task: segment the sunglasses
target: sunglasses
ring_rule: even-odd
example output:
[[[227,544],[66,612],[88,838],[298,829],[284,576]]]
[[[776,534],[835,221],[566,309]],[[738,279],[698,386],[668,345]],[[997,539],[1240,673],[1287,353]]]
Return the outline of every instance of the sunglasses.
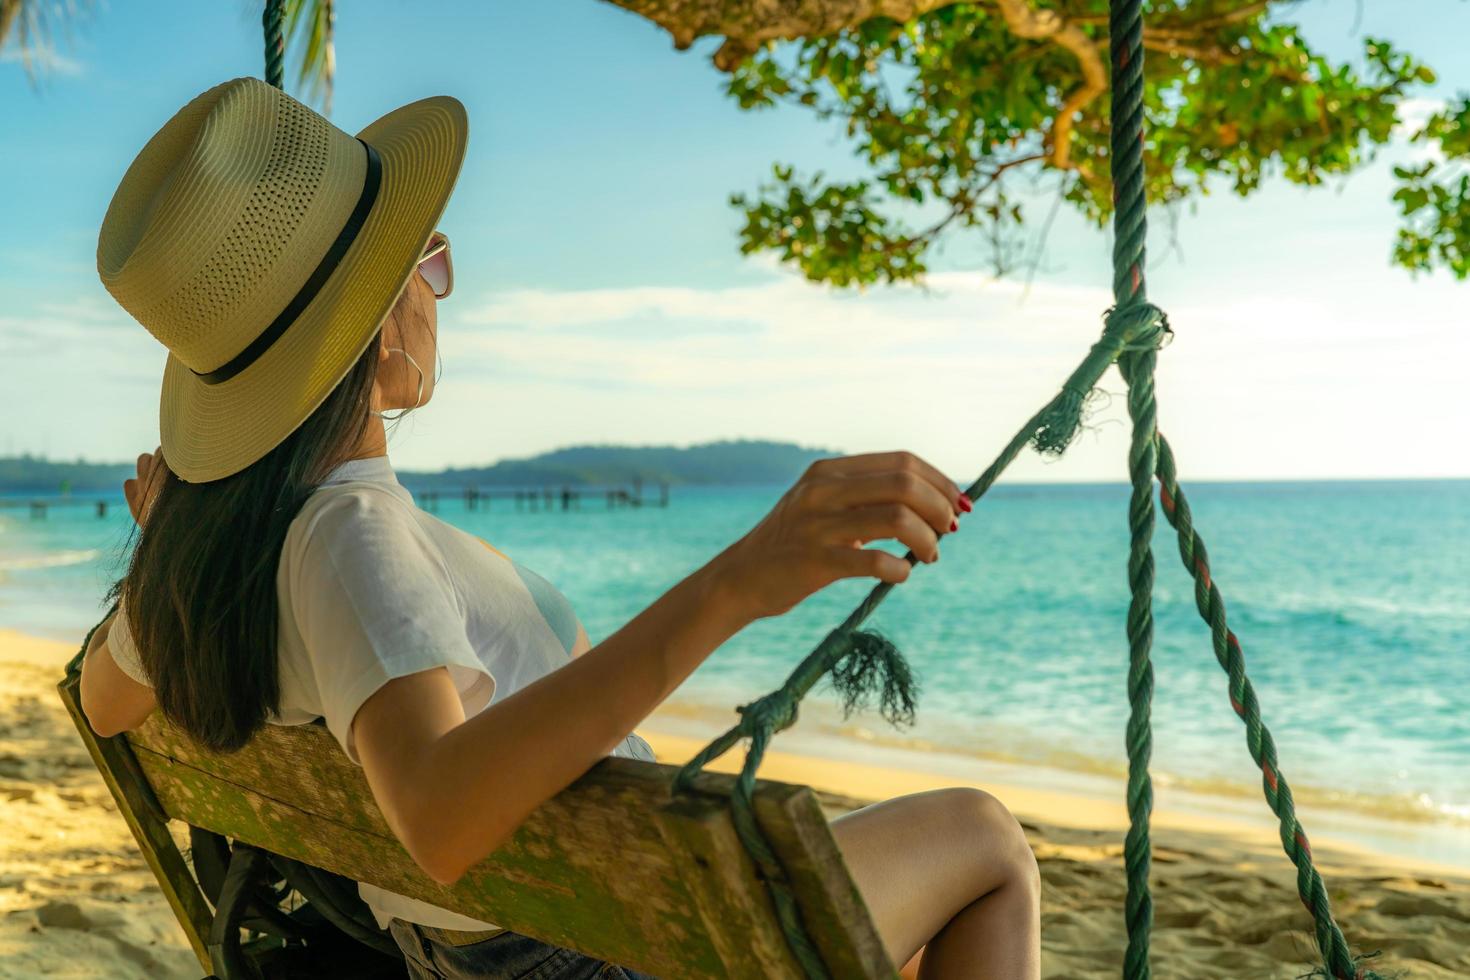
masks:
[[[449,296],[453,286],[453,274],[449,239],[437,230],[432,236],[417,266],[418,272],[430,286],[438,300]]]

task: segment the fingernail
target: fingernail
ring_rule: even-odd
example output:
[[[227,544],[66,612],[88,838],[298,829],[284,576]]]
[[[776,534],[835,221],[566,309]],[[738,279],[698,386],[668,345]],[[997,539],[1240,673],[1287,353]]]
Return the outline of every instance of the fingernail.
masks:
[[[963,511],[968,513],[973,510],[973,504],[965,493],[961,493],[957,500],[958,505],[961,509]]]
[[[952,532],[957,530],[958,528],[957,520],[952,519],[952,521],[949,530]]]

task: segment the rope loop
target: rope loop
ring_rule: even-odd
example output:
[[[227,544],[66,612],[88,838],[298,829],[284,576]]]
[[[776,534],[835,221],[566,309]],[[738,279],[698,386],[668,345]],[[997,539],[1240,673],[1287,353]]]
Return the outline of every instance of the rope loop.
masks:
[[[753,735],[759,732],[768,736],[792,726],[798,718],[798,701],[783,689],[778,689],[748,704],[739,706],[736,711],[742,716],[740,727],[745,734]]]

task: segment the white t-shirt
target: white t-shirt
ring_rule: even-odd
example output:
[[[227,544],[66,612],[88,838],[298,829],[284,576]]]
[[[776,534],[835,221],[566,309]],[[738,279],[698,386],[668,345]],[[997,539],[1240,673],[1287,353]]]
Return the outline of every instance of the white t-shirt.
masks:
[[[568,600],[553,585],[483,541],[417,508],[410,492],[399,483],[386,455],[341,463],[308,499],[288,529],[278,568],[280,704],[270,723],[295,725],[321,717],[353,763],[361,764],[348,727],[361,704],[388,680],[441,665],[448,667],[467,718],[570,661],[591,645]],[[358,890],[382,927],[392,916],[435,927],[465,930],[492,929],[496,926],[361,882]],[[141,683],[148,683],[123,616],[116,617],[106,644],[122,671]],[[612,754],[654,761],[647,743],[632,733]]]

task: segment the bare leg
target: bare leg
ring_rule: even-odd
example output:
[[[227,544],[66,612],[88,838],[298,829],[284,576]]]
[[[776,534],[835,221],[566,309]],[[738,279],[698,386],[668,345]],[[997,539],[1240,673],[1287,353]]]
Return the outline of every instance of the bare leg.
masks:
[[[977,790],[956,788],[930,791],[892,799],[841,816],[831,823],[832,832],[894,964],[906,964],[923,947],[919,976],[924,980],[1040,980],[1040,884],[1035,859],[1017,822],[996,798]]]

